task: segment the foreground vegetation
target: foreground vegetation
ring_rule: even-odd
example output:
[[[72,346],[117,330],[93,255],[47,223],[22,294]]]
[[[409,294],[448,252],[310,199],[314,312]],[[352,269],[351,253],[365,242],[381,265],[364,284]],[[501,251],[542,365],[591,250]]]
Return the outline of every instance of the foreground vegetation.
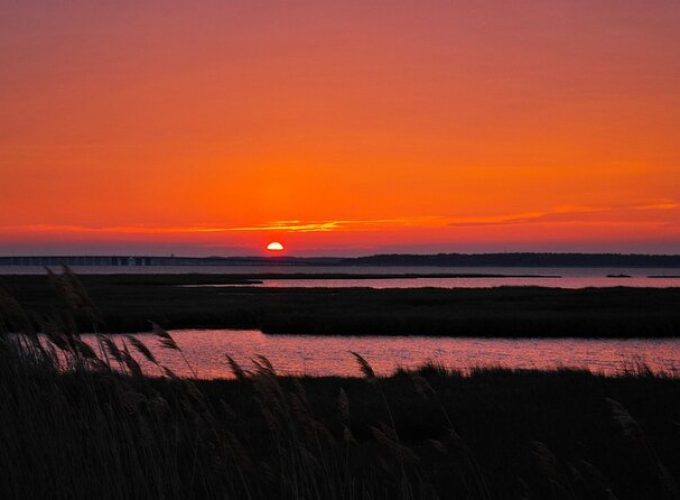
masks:
[[[148,331],[150,319],[169,328],[236,328],[259,329],[267,333],[355,335],[421,335],[533,337],[559,336],[582,337],[615,337],[676,336],[680,328],[680,288],[595,288],[575,290],[533,287],[510,287],[470,289],[268,288],[241,286],[219,288],[178,286],[215,283],[230,284],[251,284],[257,275],[88,275],[80,277],[100,311],[106,327],[111,333]],[[0,283],[31,310],[46,314],[55,306],[54,287],[43,276],[3,276]],[[77,317],[82,328],[89,328],[89,319],[81,314]]]
[[[454,498],[600,499],[678,498],[680,395],[680,380],[651,374],[643,368],[615,379],[578,371],[539,372],[480,369],[467,376],[432,365],[386,378],[375,377],[368,361],[355,355],[363,378],[280,378],[265,358],[256,358],[248,371],[225,355],[236,379],[209,381],[179,379],[159,365],[165,378],[151,378],[142,374],[138,360],[157,361],[144,345],[127,336],[121,348],[108,336],[100,334],[98,348],[92,349],[81,340],[71,316],[76,313],[88,318],[97,330],[102,319],[79,282],[69,274],[51,277],[64,305],[36,319],[8,294],[0,297],[0,498],[184,498],[387,499]],[[156,324],[154,329],[159,342],[183,356],[171,335]],[[40,338],[31,327],[38,320],[44,336]]]

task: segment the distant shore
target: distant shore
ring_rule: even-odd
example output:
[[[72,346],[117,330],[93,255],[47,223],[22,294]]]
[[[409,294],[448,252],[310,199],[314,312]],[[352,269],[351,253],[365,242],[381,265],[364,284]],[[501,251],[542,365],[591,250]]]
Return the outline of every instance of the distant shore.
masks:
[[[122,270],[139,267],[176,267],[205,266],[230,268],[241,266],[267,267],[274,266],[297,267],[301,268],[310,267],[461,267],[572,268],[576,267],[591,268],[680,268],[680,255],[647,254],[587,253],[564,253],[525,252],[521,253],[479,253],[473,254],[451,253],[427,254],[382,254],[354,257],[315,257],[275,256],[192,257],[178,256],[120,255],[0,256],[0,273],[5,266],[57,266],[61,265],[99,267],[103,266],[118,268]]]
[[[149,331],[151,320],[171,329],[208,328],[258,329],[271,334],[357,335],[397,335],[509,337],[673,337],[680,335],[680,288],[629,288],[623,287],[572,289],[532,287],[512,287],[461,289],[422,288],[400,289],[340,288],[271,288],[252,286],[260,275],[84,275],[79,278],[99,311],[102,324],[96,327],[113,333]],[[45,276],[0,275],[2,288],[36,316],[44,316],[65,305]],[[92,322],[80,313],[80,327],[92,330]],[[188,285],[228,284],[218,290],[207,286]]]

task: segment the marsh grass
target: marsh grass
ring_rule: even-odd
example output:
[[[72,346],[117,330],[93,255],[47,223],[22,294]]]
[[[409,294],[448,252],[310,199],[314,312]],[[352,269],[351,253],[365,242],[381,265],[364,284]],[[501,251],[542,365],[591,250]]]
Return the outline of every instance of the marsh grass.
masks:
[[[77,278],[67,269],[48,275],[59,300],[50,314],[38,315],[25,310],[8,292],[0,295],[0,498],[186,498],[280,499],[613,498],[679,498],[676,482],[679,464],[668,443],[659,448],[660,438],[677,442],[667,429],[677,429],[680,389],[678,381],[653,374],[642,367],[614,382],[585,372],[539,372],[477,369],[465,375],[432,363],[412,372],[403,370],[390,377],[378,377],[364,356],[354,353],[362,379],[316,379],[281,377],[266,357],[256,356],[249,367],[242,367],[226,353],[225,361],[235,376],[234,381],[201,381],[170,333],[155,323],[152,329],[163,346],[183,358],[195,377],[183,380],[160,363],[144,343],[130,335],[117,342],[100,332],[94,349],[81,340],[73,316],[87,317],[95,333],[101,328],[101,316]],[[655,422],[651,436],[621,401],[622,396],[660,407],[647,391],[669,398],[667,416]],[[574,446],[572,440],[583,434],[597,442]],[[574,411],[575,400],[588,404]]]
[[[415,288],[408,289],[223,287],[219,288],[182,286],[234,280],[228,275],[85,275],[81,278],[109,332],[148,332],[150,320],[170,329],[207,328],[258,329],[270,334],[354,335],[412,335],[417,332],[432,336],[527,337],[674,337],[680,329],[680,288],[629,288],[625,287],[570,289],[531,287],[509,287],[461,289]],[[55,306],[53,287],[41,276],[4,275],[0,279],[18,299],[30,309],[46,315]],[[80,308],[74,316],[83,333],[91,328],[92,320]]]

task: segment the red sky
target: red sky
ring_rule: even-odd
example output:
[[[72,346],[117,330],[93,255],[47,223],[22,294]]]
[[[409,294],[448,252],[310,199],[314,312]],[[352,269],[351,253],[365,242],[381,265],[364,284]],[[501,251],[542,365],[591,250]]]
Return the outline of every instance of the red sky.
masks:
[[[0,254],[121,253],[224,255],[259,253],[270,240],[281,240],[292,255],[353,255],[379,252],[502,251],[525,250],[680,252],[680,3],[672,1],[389,1],[190,1],[41,2],[27,0],[0,4]]]

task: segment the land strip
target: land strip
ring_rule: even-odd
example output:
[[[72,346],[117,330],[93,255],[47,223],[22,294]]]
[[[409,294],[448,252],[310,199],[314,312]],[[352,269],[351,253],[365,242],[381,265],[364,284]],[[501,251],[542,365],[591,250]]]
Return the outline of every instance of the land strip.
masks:
[[[79,278],[99,311],[102,324],[97,327],[113,333],[149,331],[151,320],[171,329],[194,328],[260,329],[266,333],[333,335],[407,335],[517,337],[673,337],[680,333],[680,288],[629,288],[625,287],[570,289],[533,287],[464,288],[456,289],[426,288],[392,289],[348,288],[270,288],[244,285],[257,283],[261,275],[84,275]],[[5,275],[0,280],[6,295],[16,298],[36,318],[44,318],[64,305],[64,300],[45,276]],[[84,314],[79,314],[80,327],[86,330],[92,328],[91,319]],[[208,284],[231,284],[239,286],[217,288],[185,285],[204,285]]]

